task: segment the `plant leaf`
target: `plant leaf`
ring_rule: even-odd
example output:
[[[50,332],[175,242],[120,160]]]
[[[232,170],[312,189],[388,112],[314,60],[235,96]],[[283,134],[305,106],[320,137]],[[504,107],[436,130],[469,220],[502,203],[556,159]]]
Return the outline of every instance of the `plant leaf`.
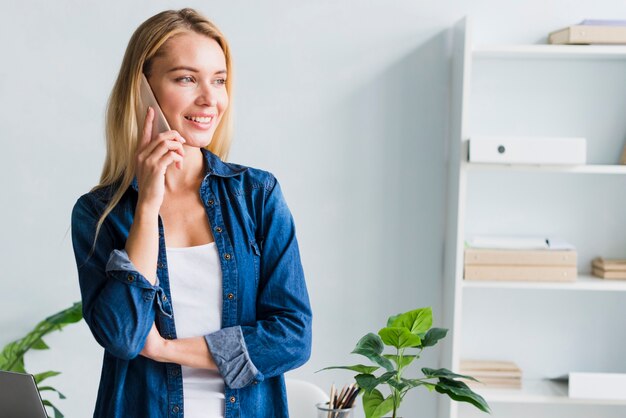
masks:
[[[422,340],[421,347],[430,347],[436,345],[438,341],[446,337],[448,330],[443,328],[431,328],[426,334]]]
[[[408,329],[412,333],[418,335],[424,334],[429,330],[432,325],[432,309],[429,307],[414,310],[398,315],[387,327],[400,327]]]
[[[378,333],[382,340],[384,344],[398,348],[405,348],[417,346],[421,345],[421,341],[420,337],[410,332],[408,329],[399,327],[387,327],[381,329]]]
[[[397,368],[403,368],[407,366],[413,362],[419,356],[413,355],[403,355],[402,358],[402,364],[398,364],[399,356],[396,355],[386,354],[383,356],[388,359],[393,361],[396,365]]]
[[[435,386],[436,391],[442,394],[446,394],[452,399],[456,401],[469,403],[473,405],[483,412],[490,412],[490,408],[486,401],[482,397],[471,390],[465,383],[447,378],[440,378],[439,382]]]
[[[50,377],[56,376],[60,374],[60,372],[52,371],[48,371],[46,372],[40,373],[33,376],[35,381],[37,385],[44,380]]]
[[[381,367],[375,366],[369,366],[358,364],[359,365],[347,366],[333,366],[324,368],[317,371],[316,372],[316,373],[320,371],[332,369],[345,369],[354,371],[359,373],[366,374],[370,374],[379,369]]]
[[[393,408],[393,400],[391,396],[385,399],[380,391],[374,389],[373,391],[368,393],[366,392],[363,396],[363,405],[366,416],[366,418],[381,418],[385,413],[390,412]]]
[[[457,374],[447,369],[443,368],[438,369],[422,368],[422,371],[426,377],[433,378],[443,378],[441,377],[452,379],[458,378],[472,380],[478,382],[478,380],[470,376],[466,375]]]
[[[52,387],[48,386],[43,386],[45,387],[38,387],[38,389],[40,392],[45,391],[52,391],[56,392],[59,396],[60,399],[66,399],[66,396],[64,395],[56,389]]]
[[[352,353],[362,355],[389,371],[393,371],[394,369],[393,364],[387,359],[381,356],[384,348],[383,342],[379,336],[373,333],[369,333],[360,339]]]
[[[36,341],[33,344],[30,348],[33,349],[38,350],[42,350],[49,349],[49,347],[41,338]]]
[[[371,374],[360,374],[354,377],[359,387],[363,389],[366,393],[371,391],[375,389],[378,385],[382,383],[386,383],[395,376],[396,372],[394,371],[384,373],[384,374],[379,377],[377,377]]]
[[[47,400],[43,400],[43,404],[53,409],[54,413],[54,418],[63,418],[64,416],[59,409],[56,408],[51,402]]]
[[[397,315],[393,315],[388,318],[387,325],[385,326],[389,327],[392,327],[392,325],[396,319],[401,315],[399,314],[395,314]]]

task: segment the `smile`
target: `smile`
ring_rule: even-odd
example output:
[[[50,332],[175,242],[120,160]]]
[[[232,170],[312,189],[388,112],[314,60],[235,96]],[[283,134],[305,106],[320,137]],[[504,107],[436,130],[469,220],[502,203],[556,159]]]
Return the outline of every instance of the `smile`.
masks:
[[[203,117],[189,116],[185,116],[185,119],[198,123],[207,124],[211,122],[213,118],[213,116]]]

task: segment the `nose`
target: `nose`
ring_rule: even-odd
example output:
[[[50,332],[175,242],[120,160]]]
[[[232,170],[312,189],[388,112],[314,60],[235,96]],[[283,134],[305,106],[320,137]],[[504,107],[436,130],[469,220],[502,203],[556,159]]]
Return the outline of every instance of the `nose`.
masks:
[[[216,92],[213,91],[213,86],[209,83],[200,83],[197,90],[198,94],[196,100],[196,104],[201,105],[207,105],[211,107],[217,107],[217,101]]]

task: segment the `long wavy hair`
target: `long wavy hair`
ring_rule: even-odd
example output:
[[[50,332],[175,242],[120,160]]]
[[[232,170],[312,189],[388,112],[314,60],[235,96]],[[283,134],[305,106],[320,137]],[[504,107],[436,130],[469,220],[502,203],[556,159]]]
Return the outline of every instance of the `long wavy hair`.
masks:
[[[211,142],[206,148],[224,161],[227,157],[230,147],[233,129],[232,120],[232,99],[233,71],[230,50],[226,39],[220,30],[211,22],[191,7],[178,10],[169,10],[156,14],[141,24],[134,32],[129,42],[115,83],[108,101],[106,113],[106,138],[107,152],[99,183],[92,191],[109,186],[115,187],[111,198],[96,226],[94,245],[104,220],[116,205],[132,182],[135,172],[135,155],[141,132],[140,122],[144,115],[137,115],[140,93],[140,82],[142,73],[149,75],[154,58],[164,53],[163,46],[172,37],[185,32],[193,32],[204,35],[216,41],[221,47],[225,56],[228,75],[226,82],[226,89],[230,100],[230,104],[223,115]]]

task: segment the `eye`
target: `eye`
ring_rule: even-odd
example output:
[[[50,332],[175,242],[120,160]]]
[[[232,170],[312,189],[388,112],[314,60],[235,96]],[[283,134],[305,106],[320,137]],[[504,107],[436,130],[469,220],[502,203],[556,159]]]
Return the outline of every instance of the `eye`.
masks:
[[[226,83],[226,79],[224,78],[220,78],[213,81],[213,84],[220,85],[225,85]]]
[[[176,81],[184,84],[188,84],[193,82],[194,81],[193,77],[189,76],[184,76],[182,77],[176,78]]]

